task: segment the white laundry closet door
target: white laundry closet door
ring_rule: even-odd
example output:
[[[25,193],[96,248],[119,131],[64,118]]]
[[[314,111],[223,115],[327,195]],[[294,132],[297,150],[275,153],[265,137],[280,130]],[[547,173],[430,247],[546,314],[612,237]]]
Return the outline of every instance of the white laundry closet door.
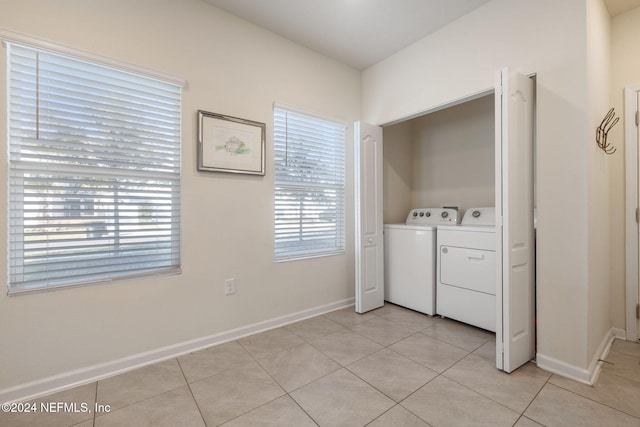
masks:
[[[382,209],[383,205],[382,154],[383,133],[380,127],[356,121],[354,129],[355,150],[355,171],[356,239],[355,246],[356,272],[355,307],[356,312],[363,313],[382,306],[384,302],[383,225]]]
[[[631,85],[624,88],[624,118],[625,148],[624,152],[625,160],[625,181],[626,185],[625,196],[625,240],[626,266],[625,270],[626,292],[626,340],[631,341],[640,341],[640,279],[640,224],[638,223],[640,191],[640,85]]]
[[[535,319],[533,205],[533,117],[534,95],[533,79],[504,68],[496,74],[496,235],[497,255],[496,324],[496,366],[509,373],[532,359],[535,351]]]
[[[628,309],[627,320],[627,340],[640,341],[640,281],[636,281],[635,294],[633,288],[627,295],[628,304],[635,302],[635,311],[633,308]],[[638,147],[640,143],[640,89],[637,89],[635,95],[636,100],[635,109],[635,139],[636,147]],[[637,178],[638,180],[636,184],[640,196],[640,178]],[[638,162],[636,165],[636,174],[640,163],[640,158],[638,158]],[[628,127],[632,126],[632,120],[628,120]],[[640,262],[637,258],[635,265],[636,269]],[[640,242],[640,234],[638,234],[638,242]],[[633,138],[626,136],[629,140],[633,140]],[[638,220],[636,220],[636,228],[637,226]],[[635,313],[635,319],[633,318]]]
[[[638,209],[640,196],[640,85],[635,85],[625,88],[625,129],[627,172],[627,187],[636,190],[635,195],[631,195],[627,189],[627,199],[628,213],[626,227],[627,233],[635,233],[634,238],[627,237],[627,281],[626,298],[627,302],[626,319],[626,339],[630,341],[640,341],[640,282],[639,278],[640,252],[640,227],[638,217],[639,213]],[[633,208],[629,204],[633,202]]]

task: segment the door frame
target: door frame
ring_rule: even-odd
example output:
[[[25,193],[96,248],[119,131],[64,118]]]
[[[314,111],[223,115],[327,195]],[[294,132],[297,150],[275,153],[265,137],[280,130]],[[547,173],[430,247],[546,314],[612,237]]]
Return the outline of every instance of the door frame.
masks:
[[[638,341],[640,337],[636,315],[636,308],[639,301],[639,225],[636,221],[636,210],[639,206],[639,175],[638,130],[635,124],[635,115],[638,108],[638,92],[640,92],[640,84],[626,86],[624,90],[625,146],[626,187],[625,220],[626,264],[625,270],[626,294],[626,339],[630,341]]]
[[[496,86],[494,81],[494,86],[478,92],[470,94],[470,95],[437,105],[431,108],[385,123],[378,125],[383,128],[392,125],[406,121],[450,107],[470,101],[485,96],[496,93],[498,89],[503,90]],[[537,176],[535,172],[536,162],[537,164],[535,144],[536,146],[536,111],[534,104],[532,122],[533,130],[532,140],[533,148],[532,160],[533,175],[532,182],[533,202],[535,208],[535,196]],[[535,100],[536,89],[535,80],[536,73],[525,75],[525,77],[534,79],[534,86],[533,88]],[[537,340],[538,331],[534,321],[533,331],[535,343]],[[533,267],[534,281],[537,274],[537,266],[534,261]],[[534,292],[533,297],[535,302],[537,297],[537,293],[534,287]],[[358,297],[358,289],[356,289],[356,300]],[[534,317],[536,312],[537,307],[534,306]],[[496,304],[500,298],[496,295]],[[498,353],[498,344],[496,344],[496,353]],[[536,349],[534,343],[534,358]],[[496,129],[497,133],[501,129]],[[496,343],[499,341],[496,338]],[[502,367],[496,366],[500,369]],[[536,251],[535,247],[533,250]]]

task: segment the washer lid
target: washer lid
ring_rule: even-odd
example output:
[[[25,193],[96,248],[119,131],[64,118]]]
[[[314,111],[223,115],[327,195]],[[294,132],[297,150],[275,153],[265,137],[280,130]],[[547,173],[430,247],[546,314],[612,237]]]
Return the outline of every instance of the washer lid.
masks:
[[[388,230],[392,229],[399,230],[407,230],[430,231],[434,231],[438,228],[434,225],[409,224],[399,223],[401,224],[384,224],[384,229]]]

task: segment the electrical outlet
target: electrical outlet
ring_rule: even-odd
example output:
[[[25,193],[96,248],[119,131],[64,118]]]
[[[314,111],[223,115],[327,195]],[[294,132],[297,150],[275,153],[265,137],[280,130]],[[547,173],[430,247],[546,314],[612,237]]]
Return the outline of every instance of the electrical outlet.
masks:
[[[230,278],[225,280],[225,295],[232,295],[236,293],[236,289],[235,280],[234,278]]]

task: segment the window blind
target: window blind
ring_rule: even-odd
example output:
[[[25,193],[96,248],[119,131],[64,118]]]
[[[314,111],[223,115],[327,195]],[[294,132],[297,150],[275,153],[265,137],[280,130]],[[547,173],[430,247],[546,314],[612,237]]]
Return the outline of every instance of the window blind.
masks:
[[[163,274],[180,271],[180,193],[181,87],[175,84],[66,55],[13,43],[7,43],[9,92],[9,293],[76,285],[151,274]]]
[[[345,245],[345,213],[344,209],[345,165],[345,125],[276,107],[274,111],[275,238],[274,249],[276,259],[287,259],[343,253]]]

